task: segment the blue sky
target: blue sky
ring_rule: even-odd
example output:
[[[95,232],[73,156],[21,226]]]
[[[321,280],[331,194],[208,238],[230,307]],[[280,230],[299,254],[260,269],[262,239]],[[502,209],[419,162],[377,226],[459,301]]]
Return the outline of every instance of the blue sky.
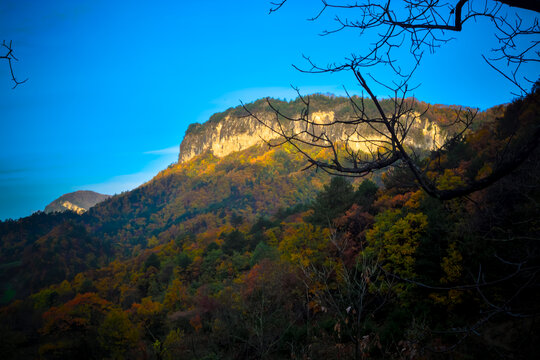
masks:
[[[367,40],[352,32],[326,37],[317,35],[332,24],[330,14],[316,23],[305,20],[318,12],[317,2],[308,0],[292,0],[276,14],[268,15],[269,2],[265,0],[225,1],[220,0],[198,1],[50,1],[4,0],[0,3],[0,40],[12,40],[16,55],[20,61],[14,64],[18,78],[29,78],[28,82],[12,90],[7,64],[0,62],[0,220],[30,215],[64,193],[85,189],[111,194],[133,189],[176,160],[180,143],[189,123],[205,121],[215,112],[266,96],[291,98],[294,94],[289,85],[298,86],[303,93],[330,92],[341,94],[343,84],[354,93],[359,90],[349,74],[313,75],[299,73],[290,64],[302,65],[302,53],[324,63],[338,61],[351,52],[368,47]],[[430,103],[461,104],[484,108],[512,100],[511,86],[484,63],[478,50],[488,52],[496,40],[488,28],[479,23],[425,60],[414,81],[422,84],[413,95]],[[389,79],[389,72],[384,69],[372,69],[377,78]],[[378,96],[386,95],[379,89]]]

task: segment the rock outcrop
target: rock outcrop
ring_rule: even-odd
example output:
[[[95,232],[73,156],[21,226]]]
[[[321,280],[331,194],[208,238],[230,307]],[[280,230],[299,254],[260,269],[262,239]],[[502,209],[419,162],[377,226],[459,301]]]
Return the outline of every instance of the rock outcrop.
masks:
[[[223,157],[233,152],[240,151],[269,140],[279,138],[278,134],[271,129],[277,129],[275,114],[270,111],[256,112],[257,116],[262,122],[250,116],[242,116],[237,109],[230,109],[223,113],[214,115],[211,119],[203,124],[191,124],[180,146],[179,163],[185,162],[206,151],[212,152],[214,156]],[[349,147],[354,150],[368,152],[374,150],[386,140],[366,125],[354,126],[342,124],[335,124],[331,126],[323,126],[333,122],[337,117],[336,112],[331,110],[325,111],[313,111],[310,115],[310,120],[321,126],[315,126],[315,132],[319,134],[323,132],[334,142],[338,141],[347,142]],[[443,143],[446,135],[439,125],[417,114],[407,137],[406,145],[428,150],[433,149]],[[299,133],[306,124],[299,122],[292,122],[284,120],[281,124],[285,126],[287,132]]]

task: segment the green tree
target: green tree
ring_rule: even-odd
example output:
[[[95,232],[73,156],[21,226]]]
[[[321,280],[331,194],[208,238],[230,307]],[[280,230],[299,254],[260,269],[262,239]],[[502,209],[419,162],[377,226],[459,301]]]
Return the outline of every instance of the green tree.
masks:
[[[333,177],[329,184],[325,185],[323,190],[317,194],[316,199],[312,205],[313,214],[309,216],[307,220],[314,225],[328,226],[332,224],[333,220],[344,213],[353,204],[355,197],[354,188],[348,180],[342,177]]]
[[[355,203],[361,206],[366,210],[368,210],[375,199],[378,188],[376,184],[372,181],[368,179],[364,179],[356,191],[354,195]]]
[[[144,265],[145,271],[150,267],[153,267],[159,270],[161,266],[161,262],[160,262],[159,258],[156,253],[152,253],[146,260]]]
[[[255,265],[264,259],[268,259],[273,260],[277,258],[278,254],[276,249],[261,241],[257,245],[254,250],[250,261],[251,266]]]
[[[222,246],[222,250],[224,254],[232,255],[234,251],[240,252],[244,249],[247,244],[247,241],[245,235],[237,229],[233,229],[230,233],[226,234],[222,234],[222,238],[224,238],[224,242]]]
[[[121,360],[125,359],[128,352],[136,347],[136,345],[140,338],[140,330],[130,320],[127,314],[123,311],[119,309],[112,309],[106,316],[98,330],[99,338],[99,342],[108,355],[109,354],[112,359]]]

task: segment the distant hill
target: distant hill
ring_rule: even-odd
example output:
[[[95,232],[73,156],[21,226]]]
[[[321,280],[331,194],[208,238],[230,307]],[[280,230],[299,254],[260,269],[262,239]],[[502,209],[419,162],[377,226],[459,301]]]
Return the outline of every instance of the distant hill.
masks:
[[[111,197],[111,195],[107,195],[85,190],[81,190],[63,195],[46,206],[44,210],[45,213],[62,212],[69,210],[73,211],[79,214],[86,212],[91,207]]]

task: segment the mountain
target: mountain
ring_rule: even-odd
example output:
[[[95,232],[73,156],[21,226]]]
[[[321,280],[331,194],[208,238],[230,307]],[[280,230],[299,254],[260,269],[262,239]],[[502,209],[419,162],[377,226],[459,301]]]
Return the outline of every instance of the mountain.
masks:
[[[493,186],[468,198],[441,202],[426,195],[416,186],[401,186],[408,175],[398,167],[373,174],[370,180],[350,180],[304,169],[307,161],[293,146],[267,147],[264,142],[275,136],[246,116],[241,107],[213,115],[207,123],[191,125],[182,143],[179,160],[136,189],[108,198],[79,216],[73,212],[37,213],[23,219],[0,222],[0,307],[0,349],[5,359],[60,358],[204,359],[379,358],[413,358],[421,352],[431,359],[430,349],[455,349],[474,358],[481,357],[490,344],[490,356],[518,346],[523,355],[537,342],[533,337],[523,345],[521,333],[538,333],[538,322],[507,319],[485,311],[503,309],[517,313],[538,314],[535,292],[538,257],[537,238],[540,164],[538,151],[521,169]],[[502,106],[478,114],[479,124],[458,144],[445,150],[433,172],[447,176],[439,185],[450,187],[487,172],[498,159],[495,145],[508,144],[507,137],[513,138],[514,122],[498,122]],[[458,107],[434,105],[417,122],[411,144],[428,151],[453,121]],[[314,95],[312,99],[312,120],[323,121],[347,114],[347,99]],[[246,105],[259,116],[270,121],[272,114],[261,101]],[[302,109],[296,101],[277,102],[282,110],[297,115]],[[486,335],[463,338],[461,333],[445,335],[451,329],[472,329]],[[313,158],[329,156],[322,150],[305,149]],[[337,128],[331,136],[338,140],[345,132]],[[481,285],[472,287],[481,268]],[[528,111],[530,119],[537,119],[537,112]]]
[[[81,214],[85,212],[90,208],[103,201],[111,197],[111,195],[107,195],[85,190],[81,190],[63,195],[46,206],[44,210],[45,213],[72,211]]]
[[[150,181],[133,190],[109,198],[91,207],[76,200],[87,191],[67,194],[54,202],[61,205],[67,202],[89,210],[79,217],[73,212],[37,214],[15,221],[0,222],[0,265],[9,264],[5,271],[0,273],[0,280],[10,284],[3,287],[14,290],[15,296],[4,296],[9,300],[26,296],[30,292],[72,276],[75,270],[102,266],[114,259],[129,259],[144,250],[182,236],[186,231],[194,235],[205,234],[210,239],[222,229],[232,217],[241,217],[246,224],[252,222],[261,216],[271,216],[295,207],[309,205],[330,177],[324,172],[302,171],[306,164],[306,159],[291,146],[269,148],[261,138],[274,136],[255,120],[247,118],[243,107],[237,107],[213,115],[205,124],[194,124],[189,127],[181,144],[179,162],[160,172]],[[428,149],[442,132],[437,125],[452,121],[455,111],[454,107],[433,105],[410,131],[419,146]],[[312,97],[312,117],[327,118],[334,116],[351,116],[349,99],[317,95]],[[67,257],[50,249],[66,242],[59,237],[66,228],[77,230],[71,246],[82,250]],[[246,106],[262,118],[271,119],[273,112],[260,100]],[[302,104],[297,100],[286,102],[275,100],[282,110],[293,114],[302,112]],[[314,157],[324,157],[330,154],[316,149],[305,149]],[[49,254],[47,266],[35,263],[33,259]],[[381,172],[373,174],[372,179],[381,186]],[[337,129],[331,134],[336,138],[343,134],[343,129]],[[30,269],[40,275],[36,276],[19,269]],[[487,111],[479,115],[489,118],[494,117]],[[418,103],[420,108],[428,104]]]
[[[4,281],[3,289],[13,289],[14,296],[3,296],[6,301],[26,296],[31,292],[74,275],[74,269],[81,270],[104,265],[113,260],[129,259],[144,250],[180,237],[187,231],[193,235],[206,234],[208,241],[222,230],[232,217],[241,218],[247,224],[262,216],[272,216],[298,206],[305,206],[313,201],[316,195],[330,179],[325,172],[302,171],[306,164],[306,159],[291,146],[269,147],[264,143],[263,138],[271,139],[275,135],[255,120],[245,117],[245,111],[241,106],[215,114],[205,124],[194,124],[189,127],[181,144],[179,162],[160,172],[150,181],[133,190],[108,198],[92,207],[80,200],[90,193],[95,200],[98,194],[90,192],[77,192],[63,196],[54,202],[62,211],[66,202],[89,210],[80,216],[71,211],[62,213],[40,213],[15,221],[0,222],[0,269],[6,264],[5,271],[0,272],[0,285]],[[455,116],[456,107],[432,105],[409,133],[419,147],[429,150],[443,133],[442,126]],[[349,99],[316,95],[311,97],[312,118],[327,119],[337,116],[352,116]],[[262,99],[246,106],[262,118],[271,120],[273,114]],[[299,100],[287,102],[275,100],[280,109],[293,115],[301,113],[303,107]],[[82,250],[67,256],[53,249],[67,242],[71,244],[65,251],[69,252],[69,247]],[[317,149],[305,149],[314,157],[323,157],[331,155]],[[76,229],[69,241],[61,236],[65,229]],[[338,128],[329,134],[335,138],[342,137],[344,130]],[[382,171],[372,175],[372,179],[381,186]],[[489,120],[495,116],[489,110],[478,115]],[[34,259],[49,254],[46,262],[35,263]],[[19,269],[32,269],[39,277]],[[417,101],[419,109],[428,105]]]

